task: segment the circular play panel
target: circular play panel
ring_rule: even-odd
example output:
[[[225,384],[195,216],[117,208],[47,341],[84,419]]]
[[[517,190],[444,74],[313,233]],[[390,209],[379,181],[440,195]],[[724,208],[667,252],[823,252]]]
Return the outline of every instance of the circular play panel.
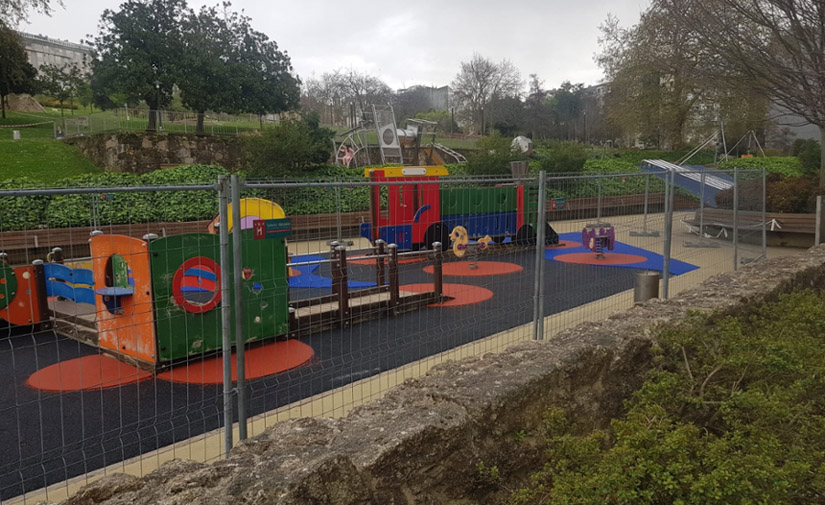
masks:
[[[567,263],[586,265],[612,265],[616,266],[633,264],[647,261],[646,257],[638,255],[618,253],[604,253],[602,258],[598,258],[596,254],[592,252],[584,252],[582,253],[575,253],[559,254],[554,257],[555,260]]]
[[[428,307],[448,307],[463,306],[475,304],[491,299],[494,294],[491,290],[477,286],[461,284],[443,283],[443,294],[453,299],[440,303],[432,304]],[[403,291],[419,293],[431,292],[433,289],[433,283],[421,283],[413,284],[401,285],[399,289]]]
[[[490,261],[479,261],[475,262],[465,261],[452,262],[444,263],[442,268],[443,275],[450,276],[459,276],[476,277],[511,274],[524,270],[522,266],[513,263]],[[431,274],[435,271],[433,266],[428,266],[424,268],[424,272]]]
[[[26,383],[29,387],[43,391],[56,392],[89,391],[114,387],[135,383],[152,377],[152,373],[135,367],[108,356],[97,354],[60,362],[41,369],[30,376]]]
[[[288,340],[246,349],[245,356],[246,379],[255,379],[283,372],[302,365],[310,360],[314,354],[313,349],[308,345],[296,340]],[[206,359],[198,359],[191,362],[178,365],[159,374],[157,378],[177,383],[196,384],[221,384],[223,381],[222,356],[214,356]],[[232,363],[232,379],[237,380],[236,360],[233,352]]]

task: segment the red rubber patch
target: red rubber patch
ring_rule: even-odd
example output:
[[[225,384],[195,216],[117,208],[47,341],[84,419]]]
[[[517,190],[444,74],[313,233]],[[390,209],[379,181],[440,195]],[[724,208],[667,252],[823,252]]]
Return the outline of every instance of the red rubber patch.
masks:
[[[554,259],[561,262],[588,265],[625,265],[638,263],[647,261],[647,258],[643,256],[619,253],[604,253],[604,258],[597,258],[595,252],[586,252],[582,253],[572,253],[556,255]]]
[[[359,259],[347,260],[347,263],[350,264],[370,266],[376,266],[376,260],[368,258],[361,258]],[[422,262],[429,259],[421,256],[420,258],[403,258],[399,259],[398,264],[406,264]],[[387,257],[385,264],[388,266],[389,260]]]
[[[447,307],[462,306],[480,303],[492,298],[494,294],[491,290],[477,286],[461,284],[443,283],[443,294],[453,299],[440,303],[432,304],[428,307]],[[419,293],[430,292],[434,289],[432,283],[415,284],[401,285],[399,289],[403,291]]]
[[[297,340],[288,340],[268,344],[246,350],[245,355],[246,379],[254,379],[280,373],[297,367],[309,361],[314,355],[313,348]],[[195,359],[189,363],[180,364],[171,369],[158,374],[157,378],[177,383],[198,384],[219,384],[223,382],[222,360],[221,356],[213,356],[205,359]],[[237,380],[235,353],[232,354],[232,379]]]
[[[560,241],[560,245],[548,246],[544,249],[551,250],[558,250],[583,247],[580,242],[566,240],[564,241]]]
[[[524,270],[521,266],[513,263],[489,261],[479,261],[474,264],[478,267],[472,270],[470,261],[461,261],[457,262],[443,263],[443,275],[450,276],[464,276],[475,277],[510,274]],[[432,274],[434,270],[434,266],[428,266],[423,269],[426,273]]]
[[[65,392],[95,390],[115,387],[138,382],[152,377],[152,373],[135,367],[108,356],[102,355],[92,355],[60,362],[37,371],[28,378],[26,385],[35,389],[52,392]]]

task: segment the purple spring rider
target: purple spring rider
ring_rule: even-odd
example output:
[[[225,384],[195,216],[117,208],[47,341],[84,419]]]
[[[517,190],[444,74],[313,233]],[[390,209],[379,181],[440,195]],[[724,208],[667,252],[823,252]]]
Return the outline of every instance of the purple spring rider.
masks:
[[[604,259],[604,250],[613,250],[615,242],[615,232],[613,227],[608,224],[588,224],[582,231],[582,243],[583,247],[596,253],[596,259]]]

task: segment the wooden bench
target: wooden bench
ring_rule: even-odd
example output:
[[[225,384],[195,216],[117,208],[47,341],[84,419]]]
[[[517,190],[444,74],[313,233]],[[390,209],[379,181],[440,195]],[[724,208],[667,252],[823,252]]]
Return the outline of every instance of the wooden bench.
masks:
[[[808,247],[813,245],[816,225],[816,214],[765,213],[763,222],[766,222],[767,240],[768,245],[773,245],[789,247]],[[684,222],[697,228],[700,224],[700,217],[706,229],[705,233],[713,235],[718,231],[723,229],[731,233],[734,227],[733,210],[727,209],[705,208],[702,217],[697,209],[693,219]],[[738,211],[736,218],[736,223],[740,231],[747,235],[743,238],[748,242],[755,241],[748,235],[757,235],[758,240],[761,244],[761,228],[763,221],[763,212],[747,211]],[[753,234],[753,230],[760,233]]]

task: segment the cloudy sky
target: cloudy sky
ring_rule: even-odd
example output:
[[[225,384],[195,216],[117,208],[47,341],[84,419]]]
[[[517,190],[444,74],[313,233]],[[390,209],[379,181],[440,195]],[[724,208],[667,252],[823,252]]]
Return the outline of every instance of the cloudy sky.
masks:
[[[233,0],[233,7],[250,16],[256,29],[265,33],[290,55],[295,70],[303,79],[339,68],[363,71],[380,77],[395,89],[417,84],[441,86],[452,82],[462,61],[468,61],[475,52],[496,61],[508,58],[519,69],[524,80],[532,73],[537,73],[549,89],[566,80],[588,84],[598,83],[603,75],[592,59],[598,48],[598,27],[610,12],[618,16],[623,25],[634,24],[650,0],[525,0],[511,2],[499,0],[419,0],[415,1],[357,0],[352,2],[324,0]],[[103,9],[116,9],[122,0],[63,0],[65,9],[58,8],[51,18],[35,14],[18,28],[24,31],[77,42],[96,31]],[[191,8],[215,4],[219,0],[189,0]]]

